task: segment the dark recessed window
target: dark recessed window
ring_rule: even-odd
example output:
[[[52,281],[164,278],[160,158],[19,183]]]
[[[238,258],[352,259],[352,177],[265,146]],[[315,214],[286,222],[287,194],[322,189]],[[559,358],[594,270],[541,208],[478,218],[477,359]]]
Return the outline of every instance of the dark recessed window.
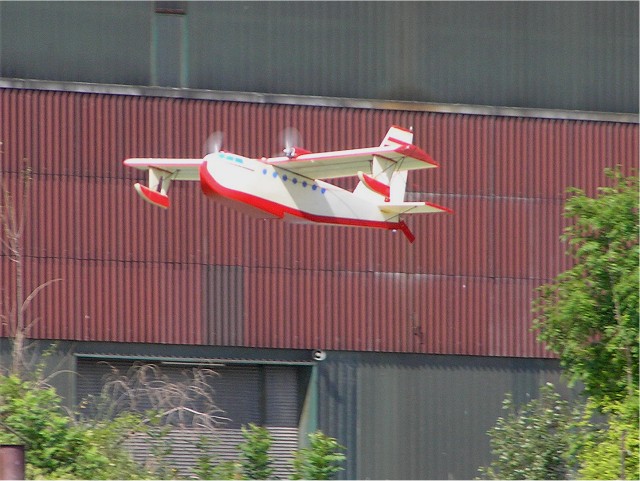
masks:
[[[155,13],[164,14],[182,15],[186,14],[186,1],[155,1]]]
[[[152,24],[151,75],[152,85],[168,87],[187,87],[188,83],[187,60],[186,2],[176,1],[156,1],[155,6],[155,13]]]

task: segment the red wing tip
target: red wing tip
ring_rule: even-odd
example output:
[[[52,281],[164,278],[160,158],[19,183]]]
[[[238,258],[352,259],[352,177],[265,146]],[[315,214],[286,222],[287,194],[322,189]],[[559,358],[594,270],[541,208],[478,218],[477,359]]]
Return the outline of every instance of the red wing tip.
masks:
[[[139,183],[134,184],[134,188],[139,195],[146,201],[156,206],[166,209],[168,209],[170,205],[169,199],[167,195],[161,193],[151,189]]]
[[[412,129],[397,125],[393,124],[392,124],[390,128],[399,130],[410,133],[414,133]]]
[[[439,164],[426,152],[413,144],[406,144],[398,146],[395,150],[398,153],[403,154],[415,159],[429,164],[435,167],[439,167]]]
[[[454,214],[455,213],[452,209],[430,202],[425,202],[425,205],[427,205],[438,209],[446,213],[450,214]]]

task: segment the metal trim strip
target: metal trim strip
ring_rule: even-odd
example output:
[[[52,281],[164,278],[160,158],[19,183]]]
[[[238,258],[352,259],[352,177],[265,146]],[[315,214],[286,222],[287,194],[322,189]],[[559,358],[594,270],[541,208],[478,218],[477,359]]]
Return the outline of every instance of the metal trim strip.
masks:
[[[145,355],[100,354],[90,353],[73,353],[74,357],[86,359],[113,360],[141,361],[167,363],[180,363],[186,365],[209,365],[213,364],[240,365],[266,365],[289,366],[313,366],[318,363],[315,361],[299,361],[283,360],[251,359],[217,358],[172,357]]]
[[[464,104],[451,104],[369,99],[293,95],[252,92],[219,91],[196,89],[120,85],[114,84],[98,84],[75,82],[9,78],[0,78],[0,88],[119,95],[189,99],[267,104],[309,106],[355,108],[376,110],[407,111],[505,117],[534,118],[565,120],[581,120],[639,124],[640,114],[632,113],[602,112],[529,108]]]

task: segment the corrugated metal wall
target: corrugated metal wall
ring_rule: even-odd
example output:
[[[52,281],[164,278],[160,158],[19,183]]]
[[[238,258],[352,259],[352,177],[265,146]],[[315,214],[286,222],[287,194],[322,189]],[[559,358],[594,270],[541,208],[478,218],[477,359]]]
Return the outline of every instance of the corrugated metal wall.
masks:
[[[319,364],[319,428],[337,439],[347,447],[346,470],[339,475],[341,479],[475,479],[480,466],[486,466],[491,460],[488,431],[502,414],[501,405],[506,393],[511,393],[516,404],[538,398],[539,387],[550,381],[566,396],[571,397],[560,381],[561,371],[557,360],[541,359],[487,358],[460,356],[418,356],[403,354],[384,354],[329,352],[326,360]]]
[[[187,2],[184,15],[155,14],[155,2],[100,2],[0,2],[0,77],[137,85],[154,85],[216,90],[490,105],[623,112],[638,112],[638,2],[382,2],[280,1],[258,2]]]
[[[23,158],[33,169],[32,196],[22,207],[28,220],[24,236],[27,283],[30,289],[51,278],[63,279],[40,293],[30,312],[35,337],[84,340],[293,348],[547,357],[530,330],[532,290],[568,266],[559,238],[563,225],[561,213],[565,187],[572,185],[590,190],[604,183],[603,167],[621,163],[627,167],[636,166],[638,155],[638,128],[636,124],[273,104],[9,89],[0,89],[0,132],[2,177],[15,184]],[[305,147],[315,151],[377,145],[391,124],[415,127],[415,141],[439,162],[442,168],[410,174],[408,188],[417,197],[453,208],[456,214],[421,216],[408,220],[418,239],[412,246],[401,234],[343,228],[292,225],[274,221],[256,220],[205,199],[197,183],[175,183],[171,190],[172,206],[166,213],[139,200],[132,187],[138,172],[123,167],[122,160],[130,156],[201,157],[207,135],[220,129],[226,133],[224,149],[252,156],[271,155],[281,150],[278,135],[285,126],[296,126],[303,135]],[[12,263],[4,255],[0,260],[3,297],[11,290]]]

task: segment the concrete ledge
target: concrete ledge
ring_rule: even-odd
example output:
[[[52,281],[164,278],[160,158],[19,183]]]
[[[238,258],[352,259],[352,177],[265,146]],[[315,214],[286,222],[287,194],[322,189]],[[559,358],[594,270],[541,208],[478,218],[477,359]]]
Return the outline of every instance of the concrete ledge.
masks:
[[[408,111],[529,118],[537,118],[567,120],[580,120],[625,123],[639,123],[640,115],[633,113],[599,112],[511,107],[462,104],[453,104],[331,97],[223,91],[162,87],[138,86],[111,84],[102,84],[7,78],[0,78],[0,88],[11,89],[42,90],[115,95],[121,95],[172,98],[288,105],[335,107],[385,110]]]

